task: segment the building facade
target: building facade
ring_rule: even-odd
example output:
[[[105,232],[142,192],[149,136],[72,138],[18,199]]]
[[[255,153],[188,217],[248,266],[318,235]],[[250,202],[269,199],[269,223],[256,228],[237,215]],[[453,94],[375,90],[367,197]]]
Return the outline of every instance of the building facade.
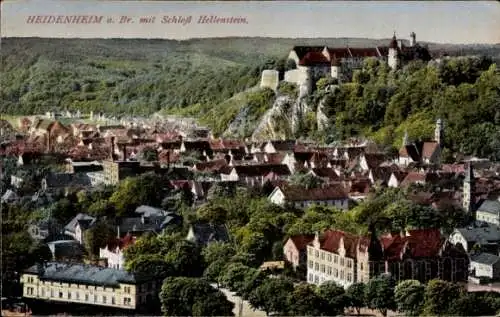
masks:
[[[63,303],[78,304],[106,308],[114,308],[129,311],[141,310],[141,306],[145,306],[154,299],[160,286],[152,280],[140,280],[127,271],[88,265],[57,262],[50,262],[44,265],[36,265],[25,271],[21,278],[23,286],[23,296],[30,306],[35,306],[39,303]]]

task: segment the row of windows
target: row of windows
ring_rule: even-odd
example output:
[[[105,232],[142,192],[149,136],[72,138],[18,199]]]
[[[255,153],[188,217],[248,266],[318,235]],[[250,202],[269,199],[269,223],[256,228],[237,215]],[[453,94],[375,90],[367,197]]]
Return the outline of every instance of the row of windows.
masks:
[[[318,263],[314,263],[314,270],[318,272],[325,273],[330,276],[344,280],[345,279],[349,282],[353,281],[353,275],[350,271],[346,275],[344,270],[342,268],[340,271],[336,268],[332,268],[331,266],[326,266],[323,264],[319,265]],[[309,268],[313,269],[312,262],[310,260],[309,264]]]
[[[352,268],[353,264],[353,260],[352,259],[348,259],[339,256],[335,254],[333,256],[333,261],[336,265],[339,261],[341,266],[347,266],[348,268]],[[315,249],[314,254],[316,258],[320,258],[321,260],[325,260],[325,257],[328,262],[332,262],[332,255],[333,254],[322,251],[316,250]],[[309,249],[309,255],[312,256],[313,249]]]
[[[103,291],[113,291],[113,289],[104,287],[94,286],[85,285],[85,289],[92,290],[98,290],[98,287],[103,289]],[[64,286],[62,282],[55,282],[51,281],[51,282],[42,281],[42,285],[59,286],[66,287],[66,283]],[[78,284],[67,284],[69,288],[83,288],[84,285]],[[35,283],[35,278],[31,276],[27,276],[27,283]],[[131,287],[129,286],[125,286],[124,288],[124,292],[130,294],[131,292]]]
[[[51,288],[50,290],[43,287],[41,289],[41,297],[54,297],[62,299],[66,299],[83,300],[87,302],[92,298],[93,303],[99,303],[116,305],[116,301],[114,296],[111,297],[109,302],[107,296],[103,295],[99,296],[95,294],[91,297],[89,293],[85,293],[83,297],[81,292],[72,292],[68,291],[68,292],[57,291]],[[131,298],[123,298],[123,305],[130,306],[131,304]],[[27,287],[27,295],[34,295],[34,287]]]

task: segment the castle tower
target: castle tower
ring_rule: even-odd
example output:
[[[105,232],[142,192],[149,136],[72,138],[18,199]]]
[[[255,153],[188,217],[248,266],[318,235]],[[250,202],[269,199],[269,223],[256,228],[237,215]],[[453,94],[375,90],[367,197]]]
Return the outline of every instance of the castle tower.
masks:
[[[435,128],[434,137],[434,141],[438,143],[442,148],[444,139],[443,127],[443,123],[441,119],[437,119]]]
[[[332,59],[331,68],[331,77],[338,80],[340,78],[341,70],[341,65],[340,60],[335,57]]]
[[[413,32],[411,32],[410,35],[411,40],[410,42],[410,46],[412,47],[416,46],[416,34]]]
[[[474,175],[473,170],[472,163],[468,162],[466,166],[465,175],[463,186],[463,202],[462,200],[464,210],[469,213],[472,212],[473,206],[472,199],[472,195],[474,191],[475,183]]]
[[[389,67],[393,70],[397,69],[399,65],[399,61],[398,44],[395,33],[394,33],[393,37],[390,43],[388,53],[388,63]]]

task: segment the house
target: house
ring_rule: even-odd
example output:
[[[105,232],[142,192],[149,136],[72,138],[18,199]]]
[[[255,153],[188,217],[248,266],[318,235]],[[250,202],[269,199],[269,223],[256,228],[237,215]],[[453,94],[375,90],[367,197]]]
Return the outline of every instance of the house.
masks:
[[[34,314],[47,314],[55,309],[54,304],[72,304],[64,307],[65,309],[75,311],[79,308],[86,306],[87,310],[94,308],[95,312],[102,312],[117,311],[123,314],[130,314],[136,311],[143,311],[149,305],[153,303],[154,298],[158,293],[161,284],[149,278],[136,276],[128,271],[76,263],[49,262],[47,263],[34,265],[23,272],[21,279],[23,286],[23,299],[32,310]]]
[[[222,224],[217,224],[197,222],[190,226],[189,231],[187,235],[186,240],[194,242],[205,247],[208,243],[217,241],[222,242],[229,242],[230,239],[228,230],[226,226]]]
[[[293,236],[288,239],[283,248],[284,255],[286,260],[291,263],[294,269],[297,269],[299,266],[307,264],[307,245],[313,241],[315,236],[313,235],[296,235],[298,236]]]
[[[135,213],[148,217],[153,216],[163,216],[167,214],[167,213],[165,210],[158,208],[150,206],[144,205],[140,205],[142,206],[137,207],[135,211]]]
[[[403,171],[393,171],[391,174],[387,184],[389,188],[390,187],[399,187],[402,181],[404,180],[408,173]]]
[[[382,163],[386,161],[386,155],[382,153],[362,153],[359,157],[359,163],[360,167],[363,171],[367,171],[375,169],[379,167]]]
[[[491,279],[496,280],[500,278],[500,257],[496,255],[488,253],[479,253],[479,254],[471,256],[470,265],[471,272],[474,277],[486,277]]]
[[[117,229],[119,238],[122,235],[131,234],[135,236],[139,236],[147,232],[160,233],[165,229],[170,226],[176,226],[182,224],[182,217],[172,212],[166,212],[161,215],[146,213],[143,214],[139,217],[128,217],[120,219],[118,221]]]
[[[388,166],[379,166],[372,168],[369,169],[369,172],[368,177],[373,185],[374,184],[388,185],[389,182],[393,173],[398,172],[399,170],[396,166],[392,165]]]
[[[292,204],[298,208],[306,208],[315,204],[319,205],[332,206],[344,210],[348,209],[348,203],[349,197],[345,190],[342,186],[337,184],[338,185],[328,185],[323,187],[307,189],[305,188],[294,186],[277,186],[270,195],[268,199],[273,203],[279,205],[284,205],[288,203]]]
[[[84,242],[84,236],[85,232],[92,227],[95,223],[97,219],[87,214],[79,213],[64,227],[64,234],[70,236],[76,240],[81,244],[85,243]]]
[[[469,263],[467,254],[443,240],[438,229],[427,229],[425,230],[411,230],[405,233],[385,234],[378,238],[372,233],[372,237],[363,237],[337,230],[328,230],[323,234],[316,234],[313,242],[307,246],[307,282],[313,284],[320,284],[326,281],[333,281],[345,288],[357,282],[366,283],[374,276],[382,274],[390,274],[398,281],[408,279],[415,279],[424,283],[432,279],[437,278],[454,282],[467,280]]]
[[[28,226],[28,232],[34,240],[41,241],[56,235],[62,230],[62,226],[55,219],[51,218],[47,218],[36,222],[31,222]]]
[[[135,243],[136,237],[132,236],[131,234],[127,234],[125,237],[121,238],[114,239],[107,244],[104,248],[99,248],[99,258],[106,259],[107,267],[111,268],[120,269],[120,270],[124,269],[124,265],[125,261],[123,251],[129,246]]]
[[[296,141],[294,140],[270,140],[263,146],[263,151],[266,153],[289,152],[293,152],[295,147]]]
[[[443,122],[441,119],[437,119],[434,134],[434,139],[431,141],[427,141],[423,142],[419,141],[410,144],[407,132],[405,132],[402,145],[399,151],[399,156],[398,163],[403,166],[407,166],[411,163],[421,163],[433,165],[441,165],[441,154],[443,146],[444,135]]]
[[[476,221],[473,225],[462,228],[458,228],[453,231],[448,238],[449,242],[464,249],[466,252],[471,253],[476,245],[483,250],[488,250],[497,253],[500,245],[500,229],[495,226],[490,226],[486,223]]]
[[[241,165],[233,166],[229,174],[221,174],[221,181],[234,181],[242,183],[248,186],[262,186],[264,183],[264,178],[271,172],[278,175],[284,179],[290,175],[290,170],[286,165],[280,164],[261,164],[257,165]]]
[[[476,211],[476,220],[483,221],[495,226],[500,226],[500,202],[498,199],[494,200],[489,199],[482,202],[482,203]]]
[[[74,174],[72,173],[50,173],[42,179],[41,184],[41,190],[43,191],[60,189],[64,189],[70,187],[87,187],[91,186],[91,180],[87,174],[83,173]]]
[[[309,175],[310,174],[321,179],[326,183],[338,182],[341,181],[341,178],[333,168],[323,167],[325,168],[313,168],[309,171]]]

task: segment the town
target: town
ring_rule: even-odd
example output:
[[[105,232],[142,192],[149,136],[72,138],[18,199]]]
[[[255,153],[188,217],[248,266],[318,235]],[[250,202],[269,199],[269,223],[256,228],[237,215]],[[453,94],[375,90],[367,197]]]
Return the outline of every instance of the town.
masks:
[[[8,116],[0,120],[2,246],[2,306],[42,315],[62,313],[76,315],[141,314],[175,316],[291,315],[296,316],[371,315],[495,315],[500,309],[500,164],[489,158],[459,153],[450,156],[447,117],[426,117],[434,123],[432,137],[425,138],[404,132],[398,151],[391,151],[372,139],[361,135],[325,143],[307,138],[235,138],[217,134],[192,118],[160,115],[140,116],[58,109],[44,114]],[[462,58],[443,55],[435,59],[427,47],[418,43],[414,32],[407,46],[394,35],[387,45],[370,48],[333,48],[326,46],[293,46],[286,60],[294,66],[282,74],[274,69],[263,70],[259,88],[279,93],[278,87],[285,82],[296,88],[300,100],[322,89],[328,92],[355,80],[368,60],[395,73],[415,61],[437,65]],[[484,72],[498,77],[497,65],[493,64]]]

